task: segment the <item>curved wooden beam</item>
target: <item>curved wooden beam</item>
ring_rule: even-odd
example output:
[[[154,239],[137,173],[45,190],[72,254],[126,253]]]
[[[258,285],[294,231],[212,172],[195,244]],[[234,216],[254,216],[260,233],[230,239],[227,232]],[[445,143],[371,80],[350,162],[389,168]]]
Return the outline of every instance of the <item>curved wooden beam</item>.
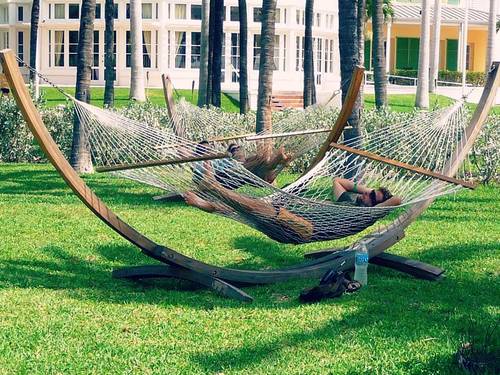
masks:
[[[177,121],[175,101],[173,91],[173,85],[169,76],[163,73],[161,77],[162,78],[163,90],[167,111],[170,118],[173,124],[174,135],[181,137],[185,137],[185,130],[183,126]]]

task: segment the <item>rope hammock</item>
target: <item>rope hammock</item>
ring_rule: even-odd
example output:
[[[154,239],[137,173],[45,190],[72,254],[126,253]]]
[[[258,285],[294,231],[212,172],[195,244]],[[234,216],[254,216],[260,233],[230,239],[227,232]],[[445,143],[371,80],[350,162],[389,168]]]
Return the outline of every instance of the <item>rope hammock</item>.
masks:
[[[305,175],[286,188],[279,189],[253,175],[238,162],[221,153],[217,148],[183,139],[161,129],[151,127],[113,112],[74,100],[75,110],[86,134],[97,170],[110,171],[116,175],[168,190],[174,189],[179,192],[193,192],[199,197],[215,205],[218,213],[251,226],[280,242],[291,243],[302,243],[335,239],[355,234],[370,226],[396,208],[408,206],[441,195],[453,193],[461,188],[461,184],[440,180],[439,175],[448,159],[462,140],[467,119],[465,105],[460,102],[449,108],[427,113],[418,113],[412,120],[375,131],[333,148],[324,159]],[[399,207],[369,207],[353,206],[335,202],[332,196],[332,177],[351,176],[360,184],[375,187],[384,186],[403,200]],[[405,163],[410,169],[372,158],[373,154]],[[421,173],[414,168],[419,168],[428,174]],[[366,154],[361,154],[356,150],[364,150]]]

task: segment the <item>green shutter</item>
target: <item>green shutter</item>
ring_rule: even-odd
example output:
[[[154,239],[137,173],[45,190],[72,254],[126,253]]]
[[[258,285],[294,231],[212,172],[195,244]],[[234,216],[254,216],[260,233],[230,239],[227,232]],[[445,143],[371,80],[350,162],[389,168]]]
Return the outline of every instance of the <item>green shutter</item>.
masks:
[[[367,40],[365,41],[364,50],[364,61],[365,69],[369,71],[370,69],[371,71],[371,60],[372,62],[371,55],[371,46],[372,42],[371,40]]]
[[[446,69],[450,71],[457,71],[458,67],[458,40],[453,40],[449,39],[447,40],[446,61]]]
[[[412,70],[416,70],[418,69],[419,57],[419,48],[420,40],[417,38],[410,38],[409,41],[409,52],[408,65]]]
[[[396,45],[396,69],[401,69],[406,70],[411,69],[415,70],[418,69],[419,49],[419,38],[397,38]]]
[[[409,39],[407,38],[397,38],[396,41],[396,69],[407,69],[408,63],[408,44]]]

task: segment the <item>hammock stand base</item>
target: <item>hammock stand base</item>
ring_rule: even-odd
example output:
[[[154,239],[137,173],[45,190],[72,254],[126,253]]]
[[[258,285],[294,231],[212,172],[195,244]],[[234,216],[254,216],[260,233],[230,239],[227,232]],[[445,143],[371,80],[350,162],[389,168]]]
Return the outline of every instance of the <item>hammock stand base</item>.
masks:
[[[409,258],[385,252],[377,256],[370,258],[369,263],[388,268],[408,274],[417,278],[432,281],[436,281],[442,278],[444,275],[445,270],[430,264]],[[332,251],[327,250],[323,251],[313,252],[305,254],[305,258],[316,259],[323,257],[332,253]]]
[[[267,284],[302,278],[319,278],[328,270],[334,269],[340,271],[353,269],[355,249],[359,247],[359,243],[353,243],[348,250],[331,252],[317,259],[307,260],[295,266],[273,270],[250,270],[226,268],[208,264],[187,256],[173,249],[159,244],[144,235],[121,219],[91,190],[70,165],[48,131],[28,92],[14,54],[11,50],[1,50],[0,60],[12,93],[27,124],[49,160],[74,193],[90,210],[95,216],[147,256],[161,262],[166,265],[128,268],[114,271],[114,276],[135,279],[145,277],[172,277],[192,281],[207,286],[223,295],[243,301],[252,301],[251,297],[234,285],[248,285]],[[500,63],[495,63],[489,73],[483,94],[469,125],[466,130],[465,139],[448,161],[442,173],[450,177],[454,175],[470,150],[484,122],[496,96],[496,90],[500,84]],[[404,236],[404,231],[434,200],[429,199],[415,204],[391,223],[377,232],[367,235],[361,239],[368,248],[370,259],[375,258],[400,241]],[[386,259],[382,262],[387,266],[391,263]]]

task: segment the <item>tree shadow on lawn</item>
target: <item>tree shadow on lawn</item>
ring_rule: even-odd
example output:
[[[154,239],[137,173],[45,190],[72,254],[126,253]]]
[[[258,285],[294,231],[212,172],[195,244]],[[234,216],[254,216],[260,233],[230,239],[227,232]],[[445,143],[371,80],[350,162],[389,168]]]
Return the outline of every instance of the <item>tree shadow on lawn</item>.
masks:
[[[467,326],[465,322],[467,318],[473,319],[486,330],[494,317],[488,311],[498,293],[498,288],[492,288],[492,275],[482,275],[478,277],[472,274],[460,273],[460,278],[446,278],[436,283],[417,279],[391,270],[374,267],[370,271],[370,282],[369,287],[353,295],[344,296],[340,299],[326,300],[320,304],[333,306],[332,312],[338,312],[337,308],[355,309],[355,313],[350,313],[343,317],[334,317],[314,329],[289,331],[273,339],[250,343],[246,342],[236,348],[220,350],[214,349],[208,352],[194,355],[190,358],[205,372],[211,373],[252,368],[265,361],[282,361],[284,352],[288,355],[295,350],[308,350],[313,357],[318,351],[333,352],[338,350],[347,352],[352,349],[348,337],[359,350],[360,343],[372,348],[375,342],[390,342],[393,348],[405,348],[410,343],[440,341],[440,345],[444,347],[455,337],[464,333]],[[447,264],[467,260],[472,253],[486,250],[488,254],[497,250],[496,244],[492,243],[487,245],[476,243],[465,246],[460,253],[453,252],[453,247],[437,247],[427,250],[425,258],[432,261],[448,260]],[[425,363],[419,363],[419,370],[427,369],[431,373],[441,370],[452,374],[457,370],[452,353],[434,355]],[[411,358],[406,358],[397,363],[400,368],[411,368],[414,364]],[[296,302],[290,302],[287,308],[292,309],[298,308]],[[382,372],[389,371],[381,362],[379,365]],[[422,350],[430,348],[431,343],[422,345]],[[450,262],[448,258],[452,253],[457,257]],[[344,349],[332,349],[332,345],[342,346]],[[336,341],[335,337],[343,337],[342,341]]]
[[[259,287],[244,288],[247,292],[255,296],[256,300],[253,304],[248,305],[213,295],[210,290],[198,290],[197,286],[185,281],[167,280],[158,281],[153,279],[137,282],[113,279],[110,274],[113,268],[131,265],[150,264],[156,262],[141,254],[135,247],[111,244],[99,246],[96,250],[96,256],[88,252],[86,256],[76,256],[57,246],[49,246],[38,250],[37,253],[43,254],[43,259],[5,259],[0,264],[0,288],[42,288],[68,291],[70,297],[80,299],[108,300],[113,303],[136,303],[168,305],[186,305],[194,308],[205,309],[209,306],[256,308],[269,307],[289,308],[297,303],[294,299],[277,305],[270,300],[269,291],[297,296],[300,290],[311,283],[305,280],[298,280]],[[422,255],[421,260],[430,262],[443,261],[452,267],[453,263],[466,260],[478,251],[495,252],[495,244],[487,244],[471,243],[457,251],[455,246],[446,248],[436,247],[428,250]],[[411,284],[421,288],[425,285],[432,290],[436,284],[423,281],[415,281],[411,277],[374,266],[369,272],[377,283],[403,278]],[[456,284],[456,280],[450,279],[445,282],[452,285]],[[238,264],[236,268],[244,269],[246,265]],[[460,288],[469,290],[465,285],[459,284]],[[450,253],[454,258],[449,260]],[[192,293],[193,288],[198,291]],[[486,283],[482,286],[487,287]]]

